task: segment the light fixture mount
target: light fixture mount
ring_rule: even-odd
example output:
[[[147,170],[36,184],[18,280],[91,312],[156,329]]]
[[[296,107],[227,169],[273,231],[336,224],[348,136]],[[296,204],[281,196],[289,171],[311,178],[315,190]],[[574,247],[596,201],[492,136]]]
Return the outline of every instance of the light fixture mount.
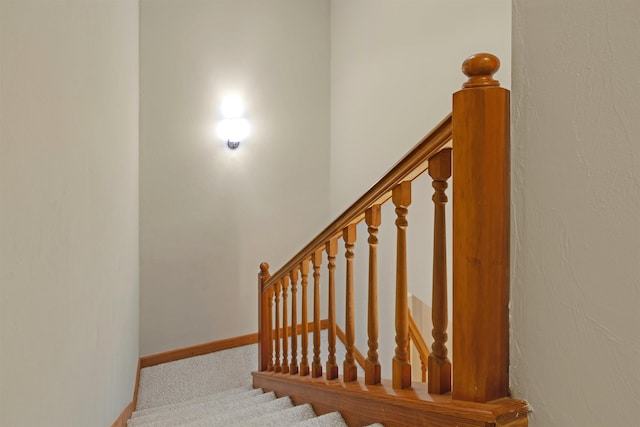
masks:
[[[233,150],[237,149],[240,143],[240,141],[234,141],[228,140],[227,143],[228,148],[232,149]]]

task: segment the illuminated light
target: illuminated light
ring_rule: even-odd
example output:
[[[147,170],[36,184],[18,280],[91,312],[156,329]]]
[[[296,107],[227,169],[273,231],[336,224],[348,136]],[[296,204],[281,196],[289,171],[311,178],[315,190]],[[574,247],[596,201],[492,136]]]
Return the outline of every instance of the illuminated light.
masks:
[[[227,146],[232,149],[236,149],[239,145],[241,141],[245,139],[250,133],[250,126],[248,120],[243,118],[225,118],[217,126],[216,131],[217,135],[223,140],[227,141]]]

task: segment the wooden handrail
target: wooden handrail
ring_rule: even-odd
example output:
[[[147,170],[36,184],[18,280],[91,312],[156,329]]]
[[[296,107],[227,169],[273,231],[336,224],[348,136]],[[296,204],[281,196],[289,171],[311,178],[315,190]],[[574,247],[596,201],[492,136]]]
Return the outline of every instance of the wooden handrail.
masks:
[[[263,291],[273,287],[275,283],[286,275],[304,260],[310,257],[313,252],[334,237],[341,237],[343,230],[347,225],[359,222],[364,218],[364,211],[369,207],[375,204],[382,204],[391,197],[391,190],[401,181],[414,179],[427,170],[429,158],[448,144],[452,138],[452,117],[450,113],[437,125],[397,163],[374,185],[362,196],[313,239],[281,268],[271,275],[270,279],[266,280],[263,286]]]

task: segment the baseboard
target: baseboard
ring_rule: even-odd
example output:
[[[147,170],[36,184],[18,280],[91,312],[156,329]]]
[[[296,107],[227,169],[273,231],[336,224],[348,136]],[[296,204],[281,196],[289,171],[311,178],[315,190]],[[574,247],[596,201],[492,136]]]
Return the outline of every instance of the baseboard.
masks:
[[[192,357],[199,356],[219,351],[252,344],[258,343],[258,333],[245,335],[196,345],[177,349],[155,354],[144,356],[140,358],[140,369],[144,368],[170,362]]]
[[[187,358],[204,355],[215,352],[229,349],[246,345],[258,344],[258,334],[254,333],[246,335],[215,341],[205,343],[145,356],[140,357],[139,364],[140,369]],[[321,321],[321,329],[328,329],[328,321],[325,319]],[[309,333],[313,332],[313,322],[309,322],[307,326]],[[298,324],[296,328],[297,335],[302,333],[302,325]],[[287,329],[289,337],[291,334],[292,328],[290,325]]]
[[[138,392],[139,388],[140,376],[141,365],[140,358],[139,359],[137,365],[136,375],[135,382],[133,398],[133,407],[134,411],[137,406]]]
[[[135,402],[133,401],[127,405],[122,412],[114,422],[111,427],[126,427],[127,423],[127,422],[130,418],[135,408]]]

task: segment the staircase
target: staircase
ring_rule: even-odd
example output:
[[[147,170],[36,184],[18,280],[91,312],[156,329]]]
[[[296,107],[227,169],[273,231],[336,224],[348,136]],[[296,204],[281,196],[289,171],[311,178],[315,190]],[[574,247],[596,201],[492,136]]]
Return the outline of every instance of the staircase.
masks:
[[[499,68],[499,58],[486,52],[467,57],[461,68],[468,79],[452,97],[451,112],[430,131],[375,184],[288,261],[272,270],[268,262],[260,263],[258,277],[259,355],[253,385],[291,396],[295,402],[312,402],[319,414],[338,410],[350,426],[381,422],[390,427],[431,426],[443,427],[462,426],[508,427],[527,426],[527,402],[509,398],[509,367],[510,119],[509,92],[492,77]],[[420,362],[410,360],[410,342],[423,344],[410,324],[408,294],[415,289],[431,292],[432,349],[424,345]],[[328,355],[323,358],[317,333],[312,340],[305,339],[310,328],[319,332],[324,311],[327,315]],[[428,204],[429,195],[433,206],[433,220],[421,215],[409,216],[421,199]],[[345,342],[345,358],[335,355],[337,337]],[[413,381],[412,371],[421,363],[420,381]],[[388,325],[395,325],[395,338],[389,332]],[[353,167],[367,167],[353,158]],[[366,343],[366,348],[356,349],[355,342]],[[419,226],[427,220],[427,234]],[[359,365],[364,368],[364,375],[358,374]],[[453,222],[449,235],[447,222]]]
[[[136,408],[128,422],[128,427],[159,427],[182,426],[196,427],[241,425],[248,426],[347,426],[339,412],[333,412],[318,417],[310,404],[296,406],[289,397],[278,397],[273,391],[267,392],[261,389],[254,389],[251,385],[251,372],[257,357],[257,345],[249,345],[145,368],[140,371],[140,383]]]
[[[128,426],[309,425],[369,425],[380,421],[390,427],[426,426],[441,427],[461,426],[508,427],[527,426],[528,403],[509,397],[509,251],[510,235],[509,91],[500,87],[492,75],[499,69],[499,59],[485,52],[468,58],[461,67],[468,79],[453,96],[452,111],[374,185],[278,270],[271,272],[268,262],[260,263],[258,275],[258,323],[257,346],[244,346],[205,355],[210,361],[194,357],[141,370],[138,404]],[[433,194],[433,230],[426,243],[433,246],[431,281],[419,281],[415,286],[431,286],[432,300],[432,350],[423,345],[421,381],[413,382],[409,342],[422,343],[418,334],[411,332],[408,298],[410,277],[424,277],[420,263],[409,269],[409,233],[424,241],[423,233],[410,228],[407,220],[414,187],[414,196]],[[358,225],[364,230],[369,255],[359,256],[369,268],[365,275],[357,278],[354,263]],[[359,324],[358,331],[367,341],[366,355],[356,348],[356,301],[366,301],[366,328]],[[447,188],[455,175],[455,185],[452,194],[452,259],[447,260]],[[378,334],[380,323],[395,324],[395,339]],[[394,257],[378,256],[379,240],[396,249]],[[452,263],[452,312],[449,316],[447,264]],[[378,348],[395,344],[394,356],[381,361]],[[378,283],[379,267],[395,273],[395,284],[386,276]],[[344,295],[343,313],[336,313],[336,295]],[[395,226],[395,237],[384,233],[378,238],[379,230]],[[396,215],[381,217],[386,202]],[[356,294],[356,282],[367,284],[367,291]],[[338,326],[337,315],[344,316],[344,332]],[[451,320],[454,339],[449,343],[448,324]],[[344,243],[344,260],[338,263],[339,249]],[[453,359],[449,359],[449,346],[453,348]]]

